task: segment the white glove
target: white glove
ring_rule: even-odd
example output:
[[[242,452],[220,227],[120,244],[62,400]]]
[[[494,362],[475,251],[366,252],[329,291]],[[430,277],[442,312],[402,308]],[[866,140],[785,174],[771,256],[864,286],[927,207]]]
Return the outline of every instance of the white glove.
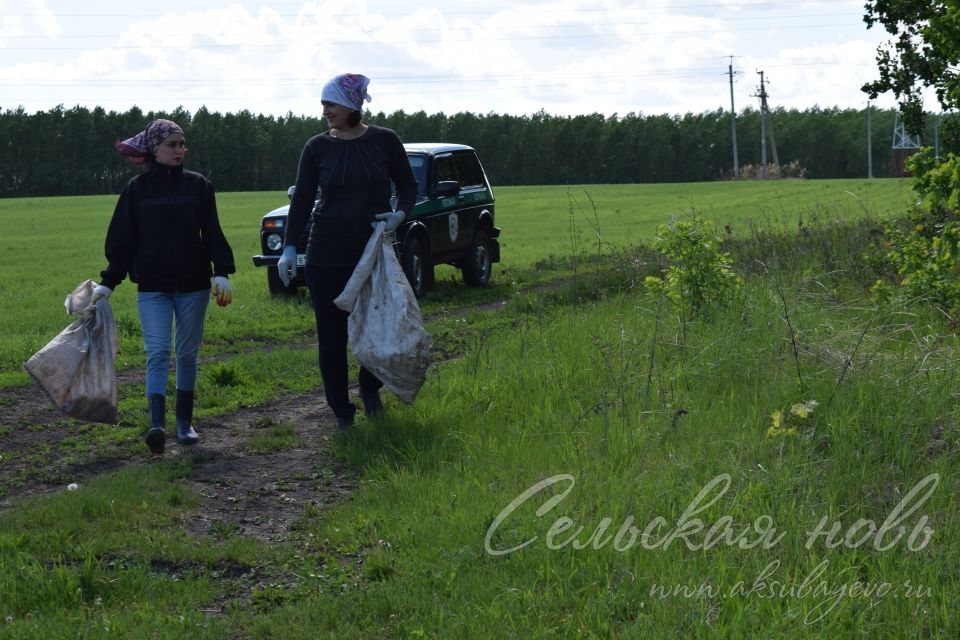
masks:
[[[401,211],[391,211],[389,212],[381,213],[374,216],[376,220],[382,220],[386,221],[385,232],[389,233],[395,230],[405,219],[405,212]]]
[[[112,289],[103,285],[96,285],[93,290],[90,302],[91,305],[95,304],[99,299],[104,298],[109,298],[112,292]]]
[[[282,255],[277,264],[278,274],[284,285],[288,287],[290,283],[297,276],[297,254],[295,245],[287,245],[283,247]]]
[[[211,295],[217,297],[217,304],[222,307],[229,305],[232,301],[233,296],[232,285],[226,276],[215,276],[213,280],[213,284],[211,288]]]

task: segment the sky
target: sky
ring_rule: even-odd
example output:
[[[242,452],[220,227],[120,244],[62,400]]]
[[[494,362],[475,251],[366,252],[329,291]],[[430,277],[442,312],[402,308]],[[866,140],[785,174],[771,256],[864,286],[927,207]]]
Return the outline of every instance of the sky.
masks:
[[[22,107],[31,113],[57,107],[100,106],[109,111],[183,109],[319,116],[321,86],[334,75],[348,71],[370,76],[371,112],[475,113],[576,115],[683,114],[731,108],[730,64],[734,72],[733,107],[737,111],[759,107],[760,71],[764,72],[770,108],[864,108],[868,99],[859,87],[877,77],[876,50],[889,36],[880,27],[866,28],[862,0],[509,0],[354,0],[304,1],[211,0],[135,2],[128,0],[0,0],[0,111]],[[886,94],[872,104],[881,108],[894,107],[894,98]]]

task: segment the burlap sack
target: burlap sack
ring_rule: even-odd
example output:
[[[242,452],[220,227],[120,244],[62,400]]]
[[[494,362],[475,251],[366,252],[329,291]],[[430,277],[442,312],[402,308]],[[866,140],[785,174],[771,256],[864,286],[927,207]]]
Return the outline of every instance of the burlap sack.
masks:
[[[76,288],[64,302],[69,314],[81,316],[27,361],[23,366],[46,392],[57,407],[69,416],[91,422],[115,423],[117,419],[117,407],[118,393],[115,360],[117,352],[117,333],[114,315],[107,299],[102,298],[92,307],[90,301],[95,283],[88,279]]]
[[[422,316],[414,294],[399,263],[390,239],[384,236],[385,222],[378,222],[357,266],[342,292],[334,301],[337,307],[350,313],[348,320],[348,336],[353,354],[360,363],[373,373],[403,402],[411,405],[425,380],[430,361],[430,337],[423,326]]]

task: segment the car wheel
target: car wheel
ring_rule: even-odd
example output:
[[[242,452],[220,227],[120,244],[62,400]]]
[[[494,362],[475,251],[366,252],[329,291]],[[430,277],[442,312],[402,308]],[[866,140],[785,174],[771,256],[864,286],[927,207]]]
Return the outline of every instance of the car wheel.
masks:
[[[425,244],[417,237],[413,237],[408,242],[402,254],[402,266],[412,289],[416,297],[420,298],[432,287],[434,276],[434,266],[430,263]]]
[[[297,291],[297,286],[292,283],[290,287],[285,286],[279,277],[277,268],[272,266],[266,267],[267,273],[267,283],[270,294],[280,296],[287,296],[296,295]]]
[[[462,264],[462,272],[465,283],[470,286],[483,287],[489,284],[492,272],[492,267],[489,236],[483,231],[477,231],[471,244],[469,252]]]

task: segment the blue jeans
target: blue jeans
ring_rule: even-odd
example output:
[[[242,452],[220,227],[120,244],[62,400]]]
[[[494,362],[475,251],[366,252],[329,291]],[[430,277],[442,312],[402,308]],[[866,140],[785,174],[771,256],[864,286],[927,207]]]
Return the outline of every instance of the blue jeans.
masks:
[[[197,373],[197,359],[202,339],[205,313],[210,297],[210,289],[187,293],[138,292],[138,306],[147,360],[146,387],[147,396],[155,394],[166,395],[172,328],[175,319],[176,388],[189,391],[195,388]]]

